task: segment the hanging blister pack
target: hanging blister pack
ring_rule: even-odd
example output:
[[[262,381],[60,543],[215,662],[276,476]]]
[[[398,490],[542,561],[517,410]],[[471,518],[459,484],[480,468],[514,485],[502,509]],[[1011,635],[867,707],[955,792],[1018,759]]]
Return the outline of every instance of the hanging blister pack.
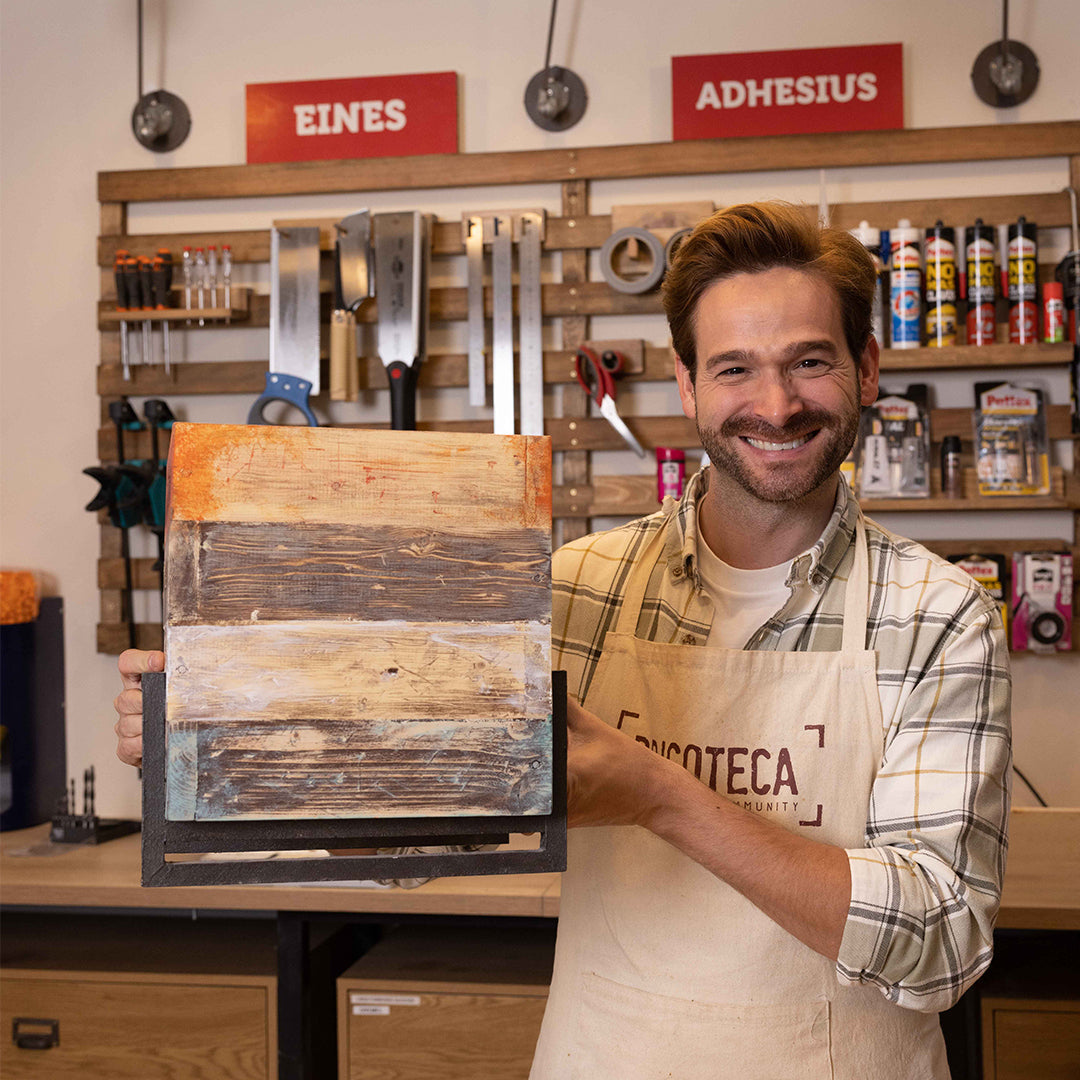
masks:
[[[963,556],[949,556],[948,560],[975,578],[998,604],[1002,619],[1003,626],[1007,636],[1009,625],[1009,602],[1007,597],[1006,556],[999,554],[973,554]]]
[[[872,405],[862,411],[856,472],[860,497],[893,498],[928,497],[930,493],[930,442],[926,384],[912,384],[902,394],[887,392]]]
[[[976,407],[974,414],[976,463],[979,496],[1028,495],[1045,495],[1051,492],[1045,397],[1039,389],[1004,383],[981,382],[975,385]]]
[[[1073,573],[1072,555],[1068,553],[1016,552],[1013,557],[1012,580],[1012,624],[1011,645],[1014,650],[1041,653],[1052,653],[1072,650],[1072,615]]]

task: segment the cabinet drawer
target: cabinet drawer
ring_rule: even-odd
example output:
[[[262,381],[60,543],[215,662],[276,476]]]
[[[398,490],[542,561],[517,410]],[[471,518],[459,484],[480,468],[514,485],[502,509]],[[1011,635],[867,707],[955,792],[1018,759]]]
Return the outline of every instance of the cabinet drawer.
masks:
[[[276,1075],[276,1056],[274,979],[265,977],[187,976],[10,970],[0,980],[0,1030],[4,1037],[3,1080],[63,1080],[67,1078],[122,1080],[272,1080]],[[58,1043],[46,1049],[24,1049],[16,1045],[13,1026],[17,1018],[57,1022]],[[43,1026],[22,1024],[23,1030],[44,1031]]]
[[[1028,999],[983,998],[982,1015],[984,1053],[983,1074],[987,1080],[1080,1080],[1080,1002]]]
[[[396,994],[385,996],[366,991],[348,993],[344,1043],[340,1073],[341,1080],[476,1080],[527,1080],[545,1007],[546,995],[453,993]],[[415,1004],[365,1004],[373,999],[412,998]]]
[[[553,957],[552,930],[493,928],[416,927],[397,931],[377,945],[338,979],[339,1080],[527,1080],[546,1004]]]

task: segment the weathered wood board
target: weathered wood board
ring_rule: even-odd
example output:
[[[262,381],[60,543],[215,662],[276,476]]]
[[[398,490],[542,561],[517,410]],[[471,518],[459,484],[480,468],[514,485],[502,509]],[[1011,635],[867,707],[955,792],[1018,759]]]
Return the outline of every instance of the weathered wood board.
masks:
[[[170,446],[165,575],[167,820],[545,815],[551,812],[552,719],[550,658],[551,456],[548,438],[319,428],[176,424]]]

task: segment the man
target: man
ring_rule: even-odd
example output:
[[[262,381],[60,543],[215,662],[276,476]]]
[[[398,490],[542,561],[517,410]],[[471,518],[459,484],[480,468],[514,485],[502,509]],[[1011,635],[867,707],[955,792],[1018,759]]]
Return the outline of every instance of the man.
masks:
[[[704,222],[684,244],[664,286],[680,396],[713,463],[656,515],[564,546],[554,557],[553,660],[570,674],[570,852],[563,885],[556,967],[532,1076],[536,1080],[562,1077],[935,1080],[949,1076],[935,1012],[950,1006],[988,965],[1004,863],[1010,755],[1008,654],[995,606],[970,577],[863,518],[837,471],[856,436],[860,407],[877,396],[878,346],[869,332],[875,270],[859,244],[840,230],[818,230],[791,206],[763,204],[729,208]],[[117,700],[120,757],[137,761],[138,675],[162,666],[161,654],[126,653],[120,664],[127,688]]]

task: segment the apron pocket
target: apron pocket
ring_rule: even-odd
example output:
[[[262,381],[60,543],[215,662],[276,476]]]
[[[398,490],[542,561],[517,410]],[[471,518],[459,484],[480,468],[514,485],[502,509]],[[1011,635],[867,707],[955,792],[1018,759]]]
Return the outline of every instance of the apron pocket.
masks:
[[[584,974],[582,980],[578,1018],[570,1055],[572,1080],[593,1080],[616,1076],[623,1080],[832,1080],[831,1064],[829,1002],[824,999],[788,1004],[718,1004],[678,998],[642,991],[593,974]]]

